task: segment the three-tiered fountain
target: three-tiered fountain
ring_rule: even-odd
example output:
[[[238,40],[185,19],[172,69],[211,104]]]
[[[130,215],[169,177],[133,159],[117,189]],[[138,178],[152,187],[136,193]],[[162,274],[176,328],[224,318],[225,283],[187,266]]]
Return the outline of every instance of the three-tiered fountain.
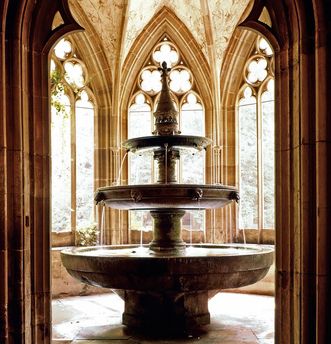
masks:
[[[206,137],[180,135],[178,124],[178,113],[174,107],[168,87],[168,74],[170,70],[164,61],[161,69],[162,77],[162,88],[155,116],[155,130],[152,136],[136,138],[125,141],[123,145],[127,151],[133,152],[148,148],[152,149],[154,157],[158,164],[158,179],[156,184],[116,186],[98,188],[95,198],[96,202],[113,208],[126,210],[149,209],[153,219],[153,239],[149,246],[144,248],[132,245],[75,248],[64,250],[61,254],[63,263],[70,274],[84,283],[123,291],[125,306],[122,323],[128,326],[149,329],[164,329],[180,331],[209,324],[208,295],[217,290],[239,287],[254,283],[264,277],[273,261],[273,249],[267,246],[230,244],[226,245],[202,244],[186,246],[181,237],[181,219],[187,209],[202,209],[219,208],[239,198],[236,188],[220,185],[212,185],[178,184],[176,173],[176,165],[180,157],[180,148],[189,147],[199,150],[204,149],[212,142]]]

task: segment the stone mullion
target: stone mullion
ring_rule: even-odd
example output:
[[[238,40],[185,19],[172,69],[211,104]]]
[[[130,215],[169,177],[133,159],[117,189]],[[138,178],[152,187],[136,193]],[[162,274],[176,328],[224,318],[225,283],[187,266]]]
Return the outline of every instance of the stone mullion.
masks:
[[[226,107],[222,109],[222,114],[223,126],[224,130],[222,135],[224,141],[224,145],[222,148],[222,171],[223,169],[222,178],[222,183],[226,185],[236,186],[237,177],[236,176],[237,172],[236,165],[236,116],[234,107]],[[232,203],[224,208],[225,216],[226,220],[225,225],[225,242],[233,242],[233,238],[235,238],[237,234],[236,231],[236,226],[237,208],[235,204],[236,203]]]
[[[222,208],[212,209],[213,219],[213,226],[212,231],[214,234],[213,239],[213,243],[223,243],[225,240],[227,226],[226,228],[227,220],[226,216],[227,212],[226,209]],[[223,157],[223,151],[221,147],[216,145],[212,147],[213,151],[214,159],[213,163],[215,172],[214,175],[214,179],[211,184],[217,184],[221,183],[221,172],[222,166],[221,162]]]
[[[210,183],[212,183],[214,173],[213,170],[213,151],[211,147],[212,146],[208,146],[206,151],[206,155],[205,166],[206,170],[205,175],[205,182],[209,184]],[[205,242],[212,242],[212,233],[213,229],[212,220],[213,216],[212,215],[212,210],[206,210],[205,229]],[[205,114],[204,112],[205,118],[206,137],[208,137],[212,138],[212,134],[211,130],[212,126],[212,110],[207,108],[205,108]]]
[[[109,218],[109,228],[107,231],[107,238],[106,240],[107,244],[119,244],[120,240],[120,211],[116,209],[111,208],[105,211],[109,213],[108,220]],[[111,157],[112,174],[111,179],[113,184],[117,184],[118,176],[120,165],[120,150],[118,146],[113,146],[115,147],[111,147]]]
[[[95,158],[95,189],[105,186],[109,185],[111,181],[111,152],[109,146],[109,137],[107,134],[110,130],[109,117],[109,113],[111,113],[111,108],[104,106],[104,107],[98,105],[95,109],[95,124],[94,131],[96,143]],[[100,204],[96,206],[96,219],[99,226],[99,243],[105,244],[105,235],[107,230],[100,232],[104,223],[106,229],[109,227],[108,211],[105,208],[104,218],[102,217],[103,211],[103,206]]]

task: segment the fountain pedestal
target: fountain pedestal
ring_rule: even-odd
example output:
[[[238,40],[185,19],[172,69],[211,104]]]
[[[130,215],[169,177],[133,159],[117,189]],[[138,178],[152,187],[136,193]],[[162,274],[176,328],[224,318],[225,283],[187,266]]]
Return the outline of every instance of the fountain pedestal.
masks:
[[[208,291],[182,292],[155,292],[125,291],[125,310],[123,314],[123,324],[133,328],[161,330],[165,328],[167,332],[174,332],[183,331],[209,324],[210,322],[210,315],[208,309]]]

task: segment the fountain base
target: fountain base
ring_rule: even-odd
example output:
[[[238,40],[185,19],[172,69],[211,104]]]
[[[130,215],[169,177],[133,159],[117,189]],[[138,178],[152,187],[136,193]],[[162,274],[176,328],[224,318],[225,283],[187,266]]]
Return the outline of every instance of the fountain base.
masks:
[[[209,324],[208,297],[216,291],[240,287],[254,283],[262,279],[267,273],[273,261],[273,247],[260,245],[251,245],[229,244],[224,245],[201,244],[188,247],[181,253],[160,255],[146,247],[131,245],[92,247],[79,247],[69,248],[60,252],[63,264],[71,275],[86,284],[108,288],[116,291],[125,300],[125,310],[123,316],[123,324],[136,329],[169,333],[170,332],[185,333]]]
[[[123,323],[129,327],[140,329],[150,328],[159,331],[165,330],[168,332],[184,332],[191,329],[195,329],[210,323],[210,315],[208,309],[208,291],[182,292],[151,292],[131,291],[124,292],[125,310],[123,314]]]

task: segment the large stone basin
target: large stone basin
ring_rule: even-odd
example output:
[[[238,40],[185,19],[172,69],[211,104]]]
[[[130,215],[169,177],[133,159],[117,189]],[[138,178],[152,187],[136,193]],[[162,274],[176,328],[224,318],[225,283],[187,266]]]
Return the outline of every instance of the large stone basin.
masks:
[[[70,274],[84,283],[114,289],[124,290],[125,310],[123,317],[123,323],[132,327],[145,328],[151,326],[161,329],[165,322],[170,329],[178,329],[182,331],[188,328],[208,324],[210,320],[208,309],[208,291],[239,287],[255,283],[265,276],[273,261],[273,248],[269,246],[251,245],[213,245],[203,244],[189,247],[181,254],[158,255],[146,247],[138,247],[133,245],[73,248],[62,251],[61,255],[63,263]]]

